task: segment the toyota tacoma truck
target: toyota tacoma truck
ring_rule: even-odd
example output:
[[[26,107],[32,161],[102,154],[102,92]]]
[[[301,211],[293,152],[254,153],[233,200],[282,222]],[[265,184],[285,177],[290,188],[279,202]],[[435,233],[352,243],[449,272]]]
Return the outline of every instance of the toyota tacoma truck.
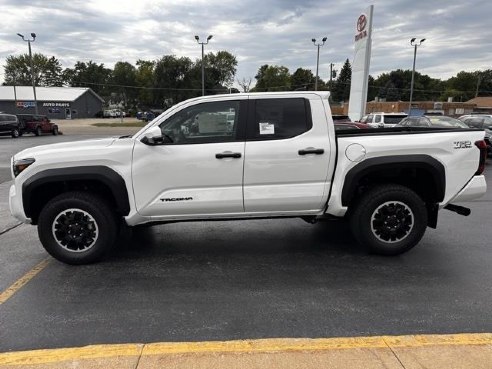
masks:
[[[227,220],[298,217],[311,223],[326,219],[348,219],[356,240],[373,253],[395,255],[409,250],[421,240],[427,227],[436,228],[439,209],[446,208],[467,216],[470,210],[454,203],[476,199],[487,191],[483,174],[486,151],[483,130],[402,128],[335,131],[328,100],[329,92],[281,92],[219,95],[191,99],[173,106],[132,136],[127,136],[40,146],[22,151],[11,158],[14,182],[10,189],[9,203],[12,214],[22,222],[37,225],[40,240],[47,252],[60,261],[71,264],[83,264],[99,261],[116,242],[119,227],[182,221]]]

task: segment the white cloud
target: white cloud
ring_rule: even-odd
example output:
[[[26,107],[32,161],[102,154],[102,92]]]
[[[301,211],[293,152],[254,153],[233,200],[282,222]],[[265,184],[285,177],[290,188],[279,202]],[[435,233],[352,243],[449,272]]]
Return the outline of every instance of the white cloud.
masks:
[[[33,45],[33,51],[57,57],[65,67],[71,67],[77,61],[93,61],[111,66],[117,61],[124,60],[133,63],[138,59],[156,59],[168,53],[198,59],[202,50],[193,38],[195,34],[205,38],[209,33],[214,35],[205,51],[227,50],[235,54],[239,62],[237,77],[253,77],[262,64],[286,65],[292,72],[299,67],[315,70],[316,49],[309,40],[328,36],[328,41],[320,51],[320,76],[327,80],[331,61],[338,70],[345,60],[353,57],[353,30],[358,14],[368,6],[359,1],[349,0],[339,3],[317,0],[298,1],[294,0],[195,0],[191,1],[173,0],[159,1],[141,0],[95,1],[73,0],[69,2],[52,0],[2,0],[2,29],[0,33],[0,65],[3,66],[8,55],[26,53],[28,47],[16,36],[17,32],[25,33],[36,32],[38,37]],[[409,44],[410,37],[424,37],[428,39],[418,50],[418,70],[437,78],[447,78],[462,70],[470,70],[492,68],[492,33],[488,20],[491,8],[487,0],[480,0],[470,3],[454,0],[445,1],[375,0],[373,50],[370,70],[373,75],[399,68],[411,69],[413,50]]]

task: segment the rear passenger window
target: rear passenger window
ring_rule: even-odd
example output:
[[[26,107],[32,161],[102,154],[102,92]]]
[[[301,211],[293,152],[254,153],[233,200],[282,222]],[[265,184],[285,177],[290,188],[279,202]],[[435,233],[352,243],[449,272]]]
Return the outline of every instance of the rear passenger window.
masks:
[[[376,123],[380,123],[381,121],[381,115],[376,115],[375,118],[374,122]]]
[[[254,100],[254,112],[248,128],[248,138],[258,140],[284,139],[297,136],[311,129],[312,125],[309,103],[306,99],[300,98],[293,98],[289,99],[268,99]]]

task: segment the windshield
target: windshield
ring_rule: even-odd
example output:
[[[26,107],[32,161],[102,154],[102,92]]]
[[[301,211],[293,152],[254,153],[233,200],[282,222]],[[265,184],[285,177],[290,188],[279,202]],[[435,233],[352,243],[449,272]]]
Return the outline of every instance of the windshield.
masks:
[[[393,124],[397,124],[398,123],[407,116],[405,115],[385,115],[384,120],[385,123]]]
[[[437,125],[445,127],[468,128],[468,126],[464,123],[456,119],[450,117],[442,116],[431,116],[429,117],[428,118],[432,125]]]

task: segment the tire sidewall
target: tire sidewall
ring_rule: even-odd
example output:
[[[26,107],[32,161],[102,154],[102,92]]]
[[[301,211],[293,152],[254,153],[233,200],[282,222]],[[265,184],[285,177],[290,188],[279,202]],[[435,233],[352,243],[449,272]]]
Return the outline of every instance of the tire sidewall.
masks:
[[[36,126],[35,133],[36,136],[40,136],[42,132],[40,127],[38,126],[37,128]]]
[[[18,138],[20,135],[20,131],[18,129],[14,129],[11,134],[12,137],[14,138]]]
[[[52,134],[53,132],[53,135],[56,135],[54,136],[58,135],[58,128],[59,127],[55,126],[53,128]]]
[[[370,252],[386,255],[395,255],[403,253],[414,247],[420,240],[425,232],[427,225],[427,212],[425,204],[419,196],[413,191],[402,186],[399,186],[385,191],[378,190],[368,193],[358,212],[357,224],[359,235],[358,240],[366,246]],[[375,210],[385,202],[397,201],[402,203],[409,207],[413,214],[413,227],[409,234],[403,239],[393,243],[385,242],[377,238],[371,228],[372,216]]]
[[[104,200],[95,196],[81,196],[75,193],[73,195],[67,194],[60,195],[49,202],[43,209],[40,214],[38,222],[38,232],[41,242],[48,253],[55,258],[67,264],[88,264],[99,260],[110,250],[113,245],[116,233],[116,222]],[[80,252],[72,252],[65,249],[58,244],[53,235],[52,228],[53,223],[58,215],[65,210],[71,208],[75,208],[83,210],[92,216],[97,225],[99,232],[97,241],[90,249]]]

